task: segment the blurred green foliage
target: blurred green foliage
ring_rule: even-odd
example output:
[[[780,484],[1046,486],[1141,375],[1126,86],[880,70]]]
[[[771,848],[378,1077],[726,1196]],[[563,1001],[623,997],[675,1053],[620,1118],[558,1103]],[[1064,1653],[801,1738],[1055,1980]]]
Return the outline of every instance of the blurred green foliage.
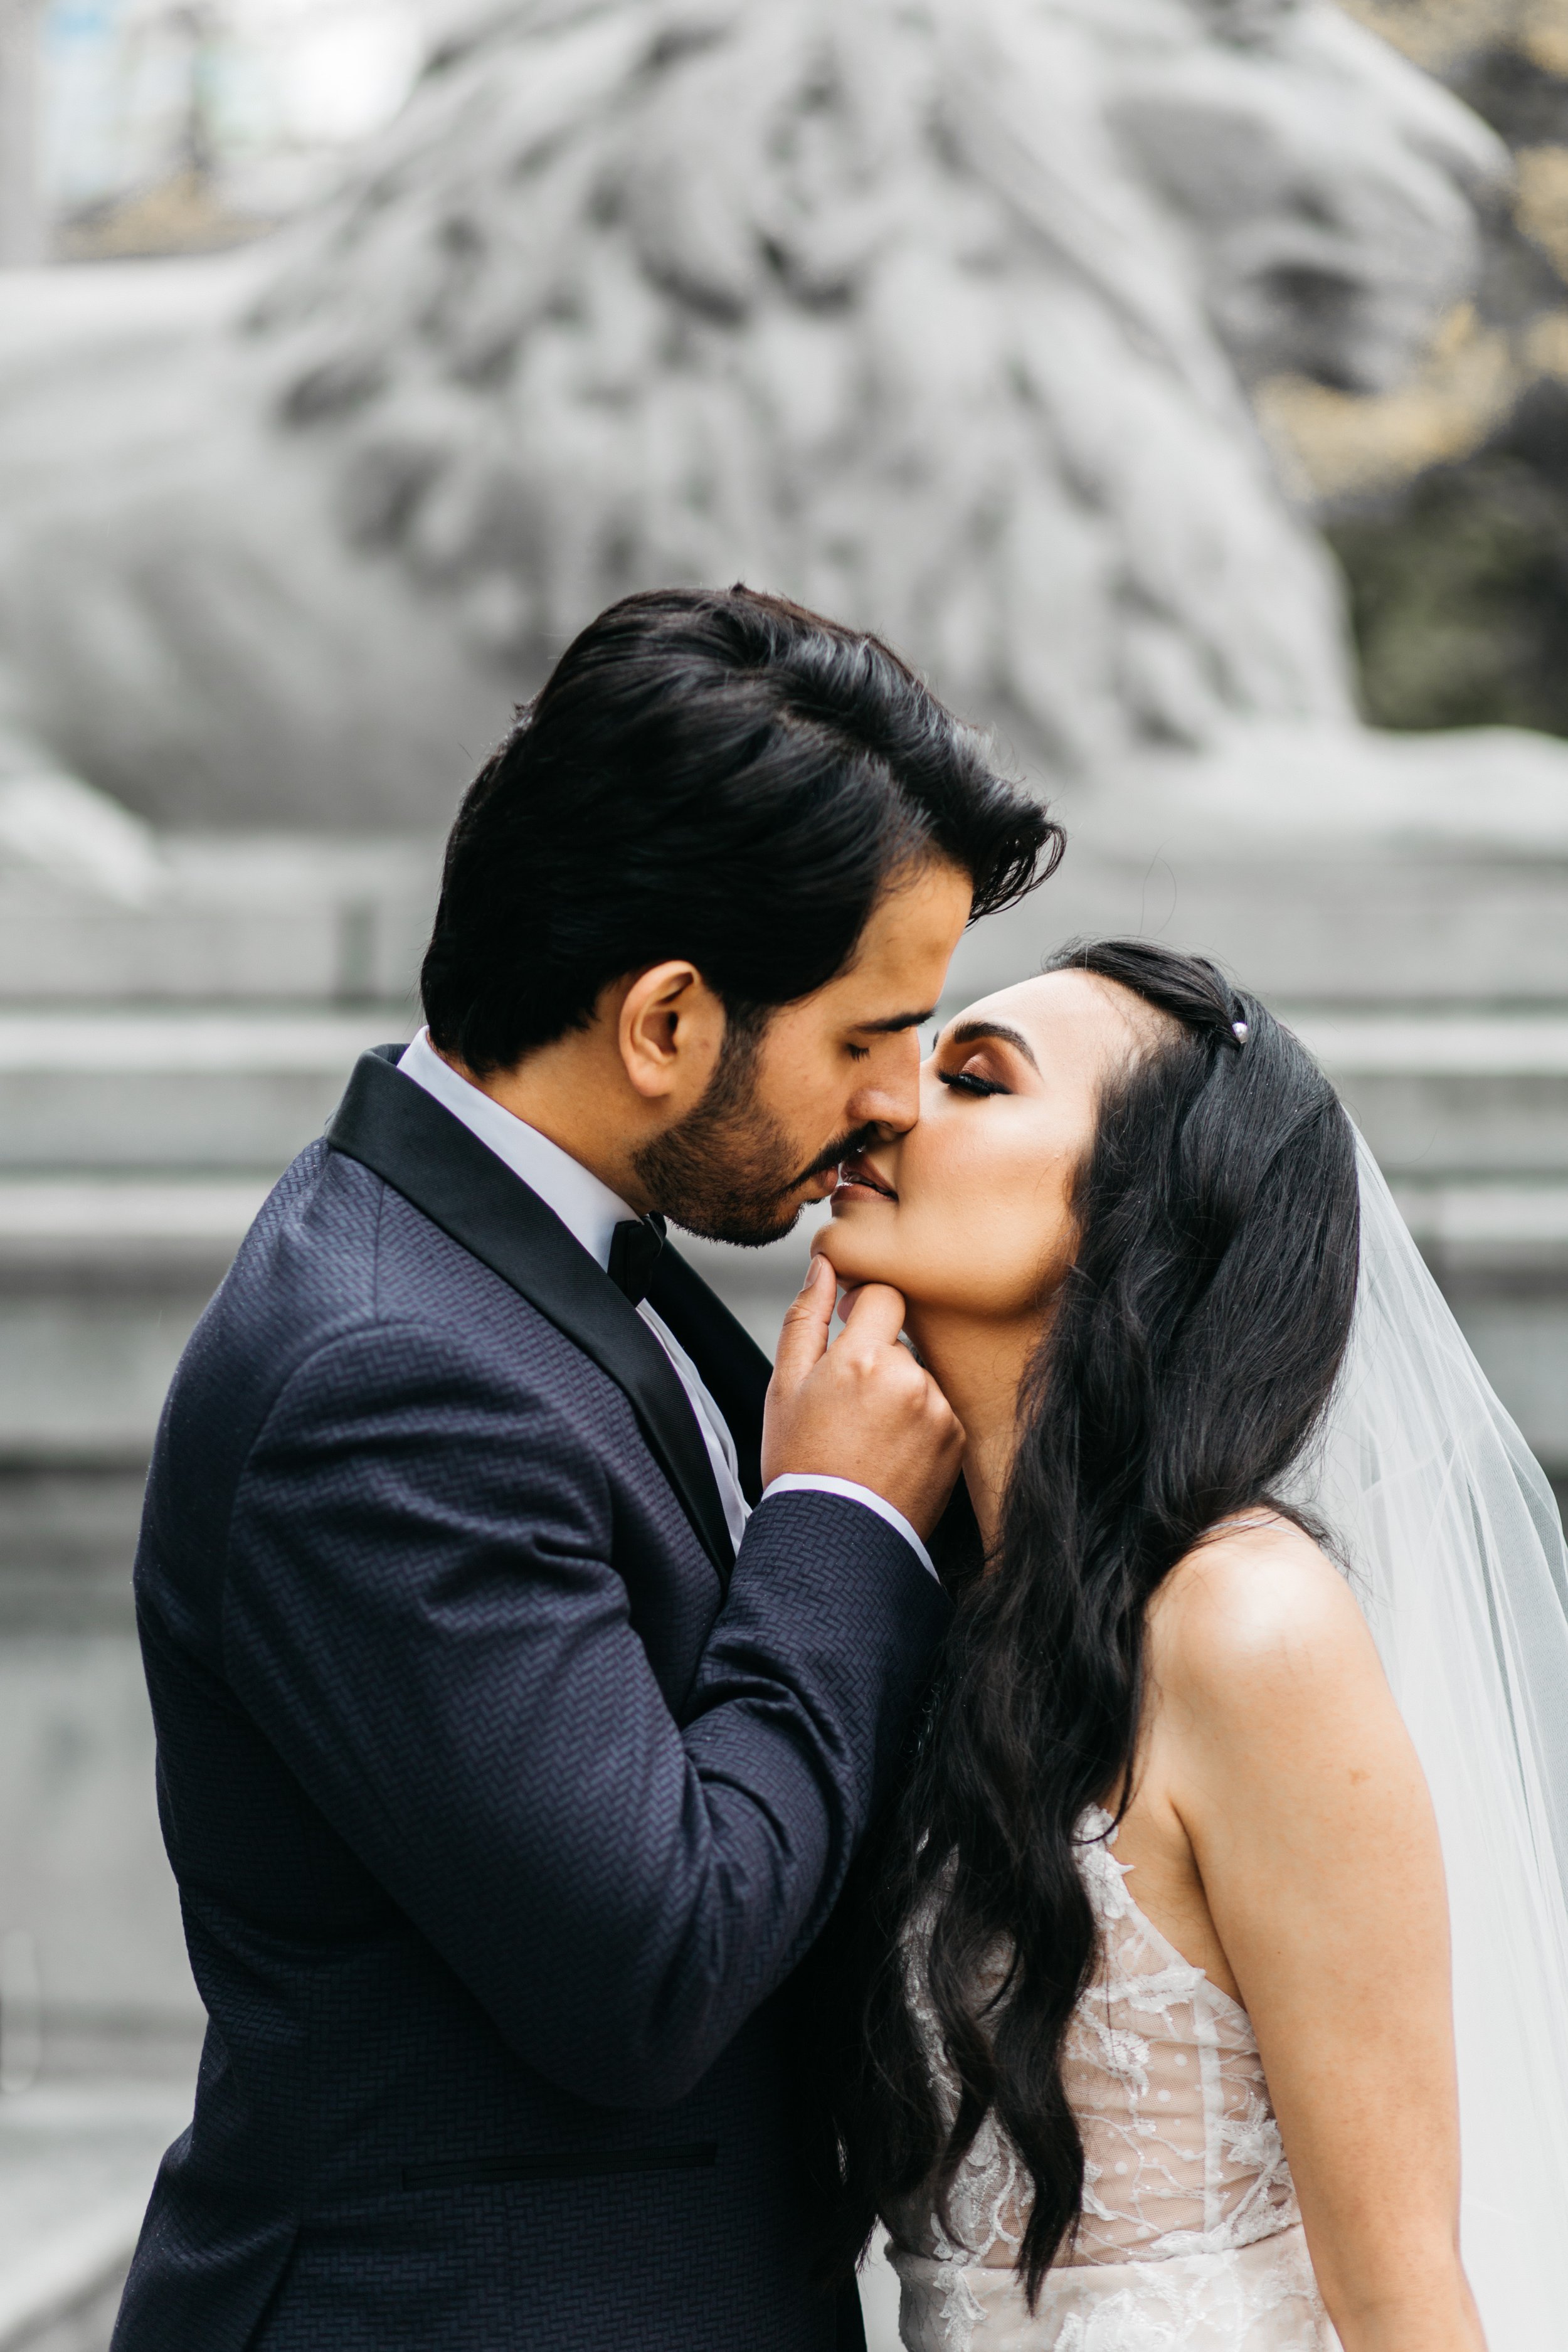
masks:
[[[1562,225],[1534,220],[1529,207],[1489,209],[1483,216],[1483,262],[1475,301],[1480,325],[1506,335],[1517,357],[1519,391],[1510,414],[1477,449],[1327,519],[1326,533],[1346,572],[1365,714],[1374,724],[1405,730],[1510,723],[1568,736],[1568,383],[1529,363],[1532,333],[1542,318],[1563,315],[1567,272]],[[1529,6],[1409,0],[1410,16],[1471,29],[1439,71],[1454,92],[1483,116],[1540,181],[1542,159],[1568,152],[1568,10],[1561,0]]]
[[[1469,458],[1429,469],[1373,513],[1342,515],[1326,533],[1346,572],[1366,716],[1376,725],[1407,730],[1509,723],[1568,736],[1568,386],[1548,378],[1530,388],[1506,425]]]

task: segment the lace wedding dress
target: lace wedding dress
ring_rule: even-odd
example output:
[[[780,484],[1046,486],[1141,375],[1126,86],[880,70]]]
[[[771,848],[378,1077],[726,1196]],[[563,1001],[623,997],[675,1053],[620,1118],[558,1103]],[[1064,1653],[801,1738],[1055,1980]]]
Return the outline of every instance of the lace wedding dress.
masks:
[[[1110,1848],[1110,1816],[1095,1809],[1079,1822],[1080,1865],[1096,1915],[1102,1953],[1095,1979],[1079,2005],[1065,2048],[1064,2074],[1086,2153],[1084,2210],[1075,2243],[1047,2274],[1032,2316],[1014,2267],[1026,2216],[1027,2175],[993,2116],[983,2125],[955,2180],[946,2227],[926,2209],[893,2215],[890,2257],[901,2283],[900,2331],[909,2352],[1336,2352],[1338,2342],[1319,2296],[1255,2037],[1246,2011],[1180,1956],[1135,1906]],[[915,2015],[949,2116],[956,2092],[931,2010],[915,1984]]]

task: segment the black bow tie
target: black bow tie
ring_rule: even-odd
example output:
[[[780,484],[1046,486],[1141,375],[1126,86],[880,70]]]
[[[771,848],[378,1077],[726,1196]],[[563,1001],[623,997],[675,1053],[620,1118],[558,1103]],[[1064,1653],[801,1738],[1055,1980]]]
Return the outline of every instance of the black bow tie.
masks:
[[[661,1216],[650,1215],[647,1218],[621,1221],[613,1228],[607,1273],[634,1308],[645,1298],[665,1243],[665,1222]]]

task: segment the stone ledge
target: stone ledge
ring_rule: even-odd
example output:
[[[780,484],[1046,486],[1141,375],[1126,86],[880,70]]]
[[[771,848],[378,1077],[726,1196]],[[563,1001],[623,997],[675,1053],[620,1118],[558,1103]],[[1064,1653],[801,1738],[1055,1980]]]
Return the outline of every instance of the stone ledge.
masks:
[[[1276,1005],[1274,1009],[1327,1070],[1336,1075],[1430,1076],[1469,1077],[1568,1076],[1568,1008],[1366,1008]]]
[[[277,1173],[321,1130],[365,1047],[410,1036],[416,1024],[406,1006],[376,1004],[355,1010],[191,1012],[153,1008],[11,1011],[0,1014],[0,1168],[18,1176],[119,1171],[128,1175],[153,1171],[187,1175]]]
[[[395,1003],[353,1009],[249,1007],[218,1012],[146,1007],[44,1008],[0,1013],[0,1076],[69,1077],[92,1076],[346,1076],[364,1045],[414,1034],[407,1006]]]
[[[1407,1180],[1392,1188],[1407,1224],[1440,1281],[1519,1275],[1526,1278],[1534,1291],[1568,1283],[1568,1180],[1551,1181],[1423,1183]]]
[[[45,1004],[88,1000],[151,1000],[201,1005],[218,1001],[360,1001],[380,997],[408,1003],[428,934],[441,863],[438,839],[404,836],[202,835],[173,834],[154,837],[159,882],[143,904],[127,904],[38,873],[0,869],[0,1001]]]
[[[59,1288],[215,1288],[276,1179],[268,1175],[213,1178],[70,1176],[0,1181],[0,1293]]]

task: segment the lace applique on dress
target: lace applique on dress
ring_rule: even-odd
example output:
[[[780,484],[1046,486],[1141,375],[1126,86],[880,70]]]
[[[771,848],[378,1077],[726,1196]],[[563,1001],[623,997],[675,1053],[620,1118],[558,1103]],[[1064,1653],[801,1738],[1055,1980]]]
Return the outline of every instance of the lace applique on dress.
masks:
[[[1095,1807],[1079,1822],[1080,1867],[1100,1934],[1100,1961],[1068,2030],[1063,2075],[1084,2142],[1085,2195],[1078,2236],[1048,2279],[1033,2323],[1013,2270],[1026,2219],[1027,2175],[1007,2137],[989,2116],[963,2161],[951,2193],[946,2226],[928,2210],[893,2215],[894,2261],[904,2279],[904,2340],[918,2352],[967,2352],[989,2339],[1071,2352],[1320,2352],[1333,2343],[1307,2263],[1297,2203],[1250,2021],[1243,2009],[1175,1951],[1135,1906],[1113,1853],[1111,1817]],[[957,2088],[918,1969],[910,1968],[911,2003],[944,2116],[956,2113]],[[979,2006],[1002,1984],[1005,1958],[994,1955],[975,1987]],[[911,1955],[930,1930],[930,1912],[911,1930]]]

